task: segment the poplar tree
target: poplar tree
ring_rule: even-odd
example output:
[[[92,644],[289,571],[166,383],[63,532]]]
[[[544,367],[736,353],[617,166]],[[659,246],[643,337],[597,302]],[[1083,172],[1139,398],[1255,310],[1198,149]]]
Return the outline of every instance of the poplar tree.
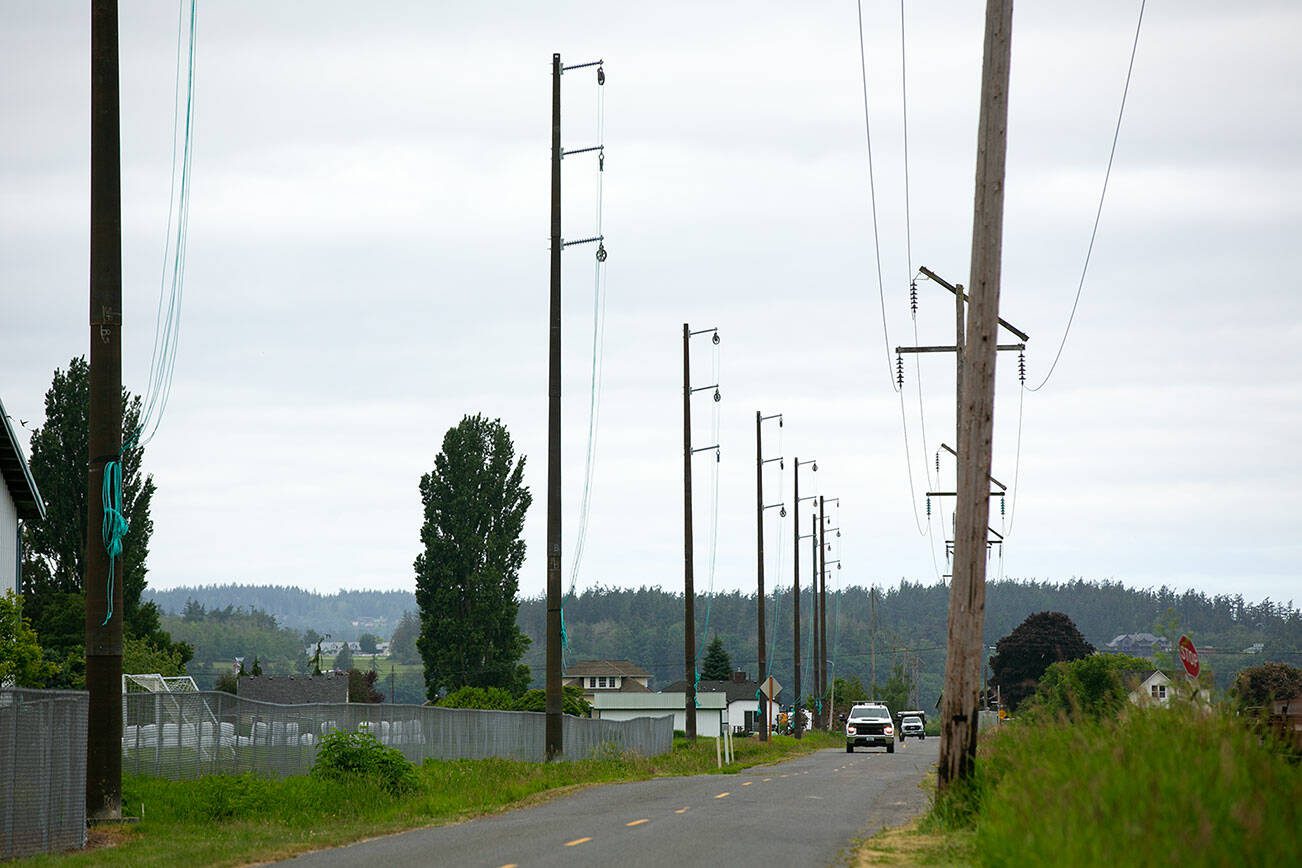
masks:
[[[466,417],[446,432],[432,472],[422,476],[419,485],[424,512],[421,539],[423,550],[415,560],[416,594],[421,627],[417,645],[423,662],[427,694],[432,699],[465,686],[504,688],[518,695],[528,686],[529,668],[519,663],[530,641],[517,627],[518,576],[525,554],[523,525],[532,497],[523,482],[524,458],[516,459],[514,445],[503,423],[476,415]]]

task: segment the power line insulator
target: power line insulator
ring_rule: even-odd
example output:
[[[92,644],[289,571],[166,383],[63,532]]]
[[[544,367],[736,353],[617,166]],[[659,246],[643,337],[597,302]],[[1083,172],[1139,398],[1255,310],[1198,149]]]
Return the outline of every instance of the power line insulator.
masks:
[[[930,519],[932,512],[931,502],[930,497],[926,497],[926,516]]]
[[[940,471],[940,453],[938,449],[935,455],[935,469],[938,474]]]
[[[595,255],[598,262],[605,262],[608,255],[603,243],[600,242]]]
[[[1005,498],[1001,494],[1000,501],[1000,511],[1001,517],[1006,516],[1005,503]]]
[[[599,168],[599,172],[604,172],[604,147],[599,151],[598,160]]]
[[[912,315],[915,321],[918,309],[918,295],[916,279],[910,281],[910,306]]]
[[[896,377],[898,386],[902,389],[903,383],[903,373],[904,369],[902,357],[902,354],[897,354],[897,364]]]
[[[1019,351],[1019,358],[1018,362],[1019,378],[1020,381],[1024,386],[1026,378],[1026,370],[1025,355],[1024,351]]]
[[[604,66],[597,66],[597,82],[599,86],[603,86],[605,82]]]

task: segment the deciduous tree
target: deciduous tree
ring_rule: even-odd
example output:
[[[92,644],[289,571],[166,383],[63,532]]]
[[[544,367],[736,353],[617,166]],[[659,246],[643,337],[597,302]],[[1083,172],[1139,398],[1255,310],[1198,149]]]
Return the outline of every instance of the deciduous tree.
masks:
[[[502,422],[477,415],[467,416],[446,433],[432,472],[422,476],[419,485],[424,512],[421,539],[423,549],[414,562],[421,629],[417,645],[424,663],[427,694],[433,700],[441,690],[453,691],[463,686],[500,687],[519,693],[528,685],[528,668],[519,662],[530,641],[516,625],[519,570],[525,555],[523,524],[532,496],[523,482],[524,458],[516,459],[514,444]]]
[[[1068,616],[1059,612],[1040,612],[1029,616],[1008,635],[997,641],[995,654],[991,659],[992,683],[1000,687],[1003,703],[1013,711],[1026,698],[1034,693],[1040,678],[1051,663],[1059,661],[1075,660],[1093,653],[1095,649],[1082,635]]]

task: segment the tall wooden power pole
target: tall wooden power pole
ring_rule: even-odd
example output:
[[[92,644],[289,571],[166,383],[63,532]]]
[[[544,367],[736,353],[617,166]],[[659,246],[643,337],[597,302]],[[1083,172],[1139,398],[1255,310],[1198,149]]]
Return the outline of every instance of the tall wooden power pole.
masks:
[[[799,544],[802,537],[799,528],[799,508],[802,500],[812,500],[814,496],[800,497],[799,492],[799,471],[803,465],[812,465],[812,470],[817,473],[817,462],[812,459],[803,461],[796,457],[793,461],[793,637],[793,681],[795,718],[794,733],[797,739],[803,738],[804,718],[802,708],[803,698],[801,694],[800,616],[800,561]]]
[[[547,518],[547,623],[545,701],[545,753],[549,760],[560,756],[563,750],[563,708],[561,627],[562,623],[561,522],[561,340],[562,336],[561,295],[562,216],[561,203],[561,87],[562,69],[560,53],[555,53],[552,62],[552,103],[550,263]]]
[[[692,483],[691,408],[690,354],[690,324],[683,323],[683,442],[684,506],[684,622],[685,734],[689,741],[694,741],[697,735],[696,704],[694,612],[694,551]]]
[[[826,594],[827,565],[826,560],[826,521],[824,496],[819,496],[819,513],[818,536],[816,540],[818,551],[819,594],[818,603],[819,634],[819,695],[822,696],[828,692],[827,673],[828,650],[827,643]]]
[[[782,414],[763,415],[758,409],[756,415],[756,488],[757,544],[757,594],[758,644],[756,681],[762,684],[767,677],[765,593],[764,554],[764,515],[767,509],[781,504],[765,505],[763,490],[763,466],[773,461],[782,461],[781,457],[767,459],[763,458],[762,433],[762,422],[776,418],[782,426]],[[757,731],[760,741],[767,741],[769,734],[769,697],[763,697],[760,701],[763,719]]]
[[[684,657],[686,687],[685,694],[685,734],[690,741],[694,741],[697,733],[696,706],[696,654],[694,624],[694,548],[692,486],[692,458],[697,452],[714,450],[718,461],[719,443],[694,449],[691,442],[691,397],[696,392],[713,389],[716,403],[721,399],[718,384],[693,388],[691,384],[690,339],[696,334],[712,333],[712,340],[716,345],[720,342],[717,327],[692,331],[688,323],[683,323],[683,436],[684,492]]]
[[[959,456],[954,561],[948,621],[948,648],[941,717],[942,735],[937,790],[970,775],[974,766],[978,727],[977,712],[985,596],[985,577],[994,400],[1000,282],[1009,80],[1013,0],[987,0],[987,6],[977,153],[970,285],[971,295],[965,340],[958,451]]]
[[[562,239],[561,164],[566,153],[604,152],[604,144],[568,151],[563,150],[561,139],[561,86],[563,73],[568,70],[597,66],[597,85],[603,85],[605,78],[602,60],[562,67],[560,53],[554,53],[552,61],[552,106],[549,339],[547,527],[547,589],[545,719],[545,753],[549,760],[561,755],[563,747],[562,628],[563,623],[561,493],[561,394],[562,300],[561,259],[564,248],[577,244],[598,243],[597,261],[605,261],[606,254],[602,235],[566,242]]]
[[[123,598],[122,563],[113,564],[98,531],[103,520],[103,487],[106,464],[121,459],[122,435],[122,343],[120,131],[118,10],[117,0],[93,0],[91,24],[91,214],[89,292],[89,321],[90,327],[87,510],[85,549],[85,680],[90,695],[87,737],[86,807],[88,820],[121,818]],[[115,568],[118,574],[110,588],[108,579]]]

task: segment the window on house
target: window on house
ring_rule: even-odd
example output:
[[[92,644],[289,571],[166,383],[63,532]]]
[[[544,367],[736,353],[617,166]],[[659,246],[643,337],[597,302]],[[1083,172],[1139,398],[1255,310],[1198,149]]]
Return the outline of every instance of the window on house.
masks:
[[[604,688],[609,686],[608,680],[609,681],[608,677],[602,675],[599,679],[599,686]]]
[[[1166,699],[1166,685],[1151,685],[1151,691],[1152,697],[1156,699]]]
[[[589,688],[595,688],[597,685],[597,677],[589,677],[588,682]]]

